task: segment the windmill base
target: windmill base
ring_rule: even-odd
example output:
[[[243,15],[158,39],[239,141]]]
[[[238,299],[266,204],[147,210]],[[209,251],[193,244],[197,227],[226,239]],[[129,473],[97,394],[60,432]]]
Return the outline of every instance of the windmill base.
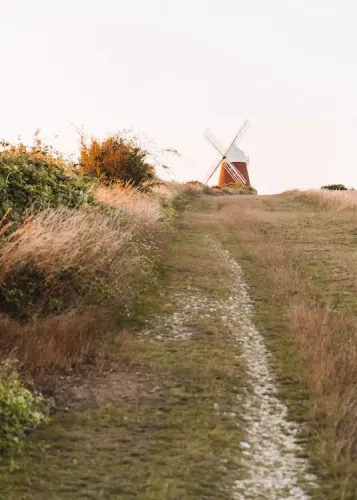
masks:
[[[223,165],[221,167],[218,184],[221,187],[228,184],[235,184],[243,186],[243,184],[239,184],[236,180],[235,181],[226,169],[225,169]],[[236,168],[243,176],[247,181],[248,182],[245,184],[246,188],[250,186],[250,182],[248,173],[247,164],[244,162],[232,162],[233,164]]]

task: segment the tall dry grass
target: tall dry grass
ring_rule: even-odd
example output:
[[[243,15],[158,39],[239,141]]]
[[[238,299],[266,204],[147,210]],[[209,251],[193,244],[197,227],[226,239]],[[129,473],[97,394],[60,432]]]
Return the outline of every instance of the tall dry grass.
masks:
[[[142,192],[137,188],[129,184],[123,185],[114,184],[114,185],[107,187],[103,186],[99,186],[95,189],[94,194],[96,200],[103,204],[115,207],[123,208],[127,213],[133,215],[139,223],[151,226],[157,224],[162,215],[162,210],[159,198],[151,193]]]
[[[303,362],[304,370],[299,375],[314,396],[314,403],[310,410],[310,418],[315,422],[323,422],[323,431],[326,441],[333,451],[335,459],[341,463],[347,459],[351,470],[357,470],[357,362],[357,321],[344,313],[330,309],[324,299],[322,290],[314,285],[302,271],[300,259],[293,245],[287,243],[284,233],[276,230],[272,232],[264,230],[259,212],[246,210],[242,204],[238,210],[229,209],[232,224],[235,229],[238,240],[259,270],[260,288],[266,287],[266,301],[279,305],[286,332],[296,345],[300,358]],[[224,208],[221,215],[223,221],[227,216]],[[327,199],[340,199],[333,195]],[[321,442],[321,448],[326,446]]]
[[[46,295],[51,288],[64,294],[65,309],[56,314],[44,316],[46,296],[42,297],[30,307],[30,317],[25,321],[0,315],[0,357],[16,356],[23,370],[42,382],[45,374],[66,370],[85,361],[102,358],[113,331],[118,329],[118,321],[131,315],[139,303],[140,295],[155,276],[155,266],[168,245],[169,233],[159,197],[139,190],[127,185],[123,187],[98,187],[94,195],[101,205],[94,207],[90,206],[74,210],[63,207],[47,209],[28,219],[22,227],[3,241],[0,256],[0,286],[11,284],[10,294],[17,296],[16,279],[23,269],[37,269],[40,277],[46,284],[44,292],[41,283],[34,283],[34,290],[40,289],[40,293]],[[70,275],[68,284],[62,280]]]
[[[9,237],[2,248],[0,258],[0,281],[18,264],[34,264],[49,277],[60,270],[77,267],[101,269],[107,271],[119,258],[125,259],[124,250],[132,238],[135,230],[135,224],[129,225],[120,212],[102,212],[98,210],[73,210],[63,207],[55,209],[48,209],[41,212],[29,220],[18,230]]]
[[[55,378],[50,378],[51,384],[47,383],[46,379],[51,375],[55,375],[59,372],[67,372],[72,368],[87,362],[96,362],[101,358],[106,356],[103,338],[94,334],[100,320],[105,327],[106,322],[104,315],[99,310],[87,309],[81,311],[77,310],[46,318],[36,318],[26,324],[20,323],[6,316],[0,316],[0,353],[3,358],[16,358],[19,362],[19,368],[27,378],[31,377],[43,387],[49,388]]]
[[[321,190],[292,191],[288,193],[297,199],[301,200],[318,208],[326,210],[332,210],[343,211],[341,210],[353,211],[357,211],[357,191],[350,191],[319,189]]]

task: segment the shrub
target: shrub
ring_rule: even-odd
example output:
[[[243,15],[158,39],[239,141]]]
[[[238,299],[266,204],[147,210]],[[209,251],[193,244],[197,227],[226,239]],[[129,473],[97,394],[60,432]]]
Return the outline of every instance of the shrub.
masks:
[[[203,194],[210,195],[210,196],[214,196],[218,194],[218,193],[213,190],[207,185],[205,185],[202,190]]]
[[[44,145],[39,138],[35,136],[34,144],[28,147],[23,144],[13,145],[4,141],[0,143],[0,219],[8,212],[8,220],[19,224],[30,209],[36,211],[48,207],[55,207],[59,205],[64,205],[68,207],[76,207],[87,201],[91,202],[92,196],[89,192],[88,180],[73,172],[70,167],[61,157],[59,153]]]
[[[232,191],[231,194],[248,194],[253,195],[257,194],[257,190],[251,186],[242,186],[238,185],[235,183],[228,183],[224,185],[225,190],[226,189],[230,189]]]
[[[97,178],[102,182],[109,183],[116,181],[127,183],[131,183],[136,186],[142,185],[144,182],[154,178],[154,167],[147,161],[148,155],[148,151],[140,147],[135,138],[128,139],[122,134],[114,134],[101,141],[93,136],[89,141],[82,135],[81,140],[80,163],[80,171],[85,174],[93,176]]]
[[[331,185],[326,185],[321,187],[321,189],[332,190],[341,190],[345,191],[349,189],[344,185],[342,184],[329,184]]]
[[[36,428],[39,424],[48,422],[49,418],[49,409],[50,403],[45,401],[41,395],[37,394],[33,394],[23,386],[14,367],[14,363],[9,361],[4,361],[0,363],[0,447],[1,452],[19,448],[22,446],[26,433]]]

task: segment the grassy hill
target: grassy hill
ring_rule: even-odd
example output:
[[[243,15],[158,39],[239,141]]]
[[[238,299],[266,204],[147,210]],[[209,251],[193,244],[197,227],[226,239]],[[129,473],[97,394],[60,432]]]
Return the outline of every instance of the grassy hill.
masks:
[[[3,248],[3,270],[17,255],[48,273],[54,264],[57,271],[69,258],[61,249],[51,261],[39,250],[31,254],[27,242],[38,242],[39,228],[52,228],[51,242],[64,232],[60,218],[85,217],[75,226],[83,249],[94,218],[99,217],[92,230],[107,247],[124,229],[134,235],[117,255],[116,268],[132,263],[119,277],[116,295],[110,294],[113,282],[106,280],[111,307],[103,307],[105,321],[118,318],[103,335],[99,321],[90,335],[87,331],[85,345],[92,348],[95,370],[67,370],[75,364],[85,366],[88,351],[74,350],[74,363],[63,355],[63,344],[58,344],[67,373],[65,383],[57,385],[57,411],[50,422],[31,434],[24,455],[17,457],[15,470],[9,469],[9,460],[2,461],[0,488],[5,499],[92,498],[192,499],[199,498],[231,498],[238,481],[254,489],[246,471],[249,442],[246,397],[255,390],[243,344],[234,333],[244,331],[246,309],[266,341],[281,400],[287,405],[289,418],[298,423],[297,446],[319,485],[315,486],[296,474],[295,492],[301,487],[315,499],[354,499],[357,486],[356,435],[357,332],[356,199],[355,192],[293,191],[274,196],[203,194],[200,189],[182,190],[172,198],[169,187],[161,186],[160,196],[171,196],[171,201],[132,191],[119,193],[106,186],[96,189],[95,198],[101,206],[77,209],[70,217],[62,208],[40,214],[31,229],[19,234],[17,246],[10,240]],[[27,339],[24,345],[22,363],[36,372],[36,344],[35,327],[53,321],[41,334],[43,339],[53,339],[53,324],[62,325],[63,312],[30,323],[2,317],[2,325],[16,325],[16,339]],[[240,263],[254,307],[240,304],[233,262]],[[79,328],[73,322],[64,347],[78,346]],[[120,209],[120,231],[110,222],[103,228],[109,209],[114,216]],[[57,358],[49,356],[41,372],[48,377],[52,367],[59,368]],[[126,302],[136,311],[125,319],[120,313]],[[155,273],[146,252],[155,247]],[[291,498],[285,486],[280,493],[282,498]],[[252,465],[256,467],[272,467],[270,462]],[[272,475],[285,464],[278,463],[271,471]],[[98,257],[87,259],[89,269]],[[135,298],[144,285],[146,291]]]

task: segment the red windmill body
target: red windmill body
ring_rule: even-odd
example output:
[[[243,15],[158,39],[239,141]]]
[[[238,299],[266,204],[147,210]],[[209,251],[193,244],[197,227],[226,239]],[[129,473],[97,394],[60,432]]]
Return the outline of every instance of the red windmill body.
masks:
[[[249,159],[242,150],[237,147],[237,143],[241,140],[249,128],[249,124],[246,119],[242,126],[234,137],[228,148],[225,151],[213,134],[207,129],[204,135],[205,137],[220,155],[219,161],[214,163],[213,167],[208,172],[203,184],[207,184],[220,166],[220,171],[218,185],[222,186],[233,183],[239,186],[244,187],[250,186],[250,181],[248,171]]]

